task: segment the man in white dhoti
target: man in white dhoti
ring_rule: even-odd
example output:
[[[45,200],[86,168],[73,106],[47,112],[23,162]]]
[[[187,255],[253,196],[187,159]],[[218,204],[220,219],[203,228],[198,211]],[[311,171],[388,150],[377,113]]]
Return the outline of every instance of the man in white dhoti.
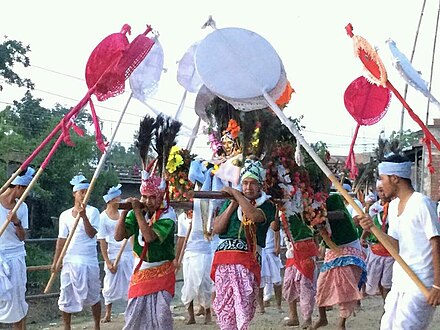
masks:
[[[100,329],[101,304],[100,301],[100,272],[97,255],[97,241],[96,236],[99,226],[100,218],[98,209],[89,205],[85,206],[83,204],[84,197],[89,186],[87,179],[82,175],[77,175],[70,182],[73,186],[74,207],[62,212],[59,218],[59,231],[54,259],[52,266],[52,273],[55,269],[55,266],[68,236],[73,235],[68,248],[64,257],[60,280],[61,284],[61,290],[58,302],[59,309],[63,312],[64,329],[71,329],[71,314],[82,311],[84,307],[91,306],[94,322],[94,329]],[[76,230],[72,233],[72,228],[78,215],[80,218]]]
[[[264,291],[269,291],[267,302],[268,304],[270,297],[270,292],[273,288],[275,295],[276,304],[279,311],[282,311],[281,306],[282,292],[281,269],[283,266],[279,257],[280,247],[280,232],[279,221],[275,220],[271,225],[271,226],[268,230],[266,237],[266,245],[262,252],[261,280],[259,294],[258,298],[259,310],[260,313],[265,313],[265,304],[266,302],[264,298],[265,294]],[[270,289],[265,287],[270,286]]]
[[[366,259],[367,270],[366,294],[373,295],[380,293],[384,300],[390,290],[392,283],[392,271],[394,259],[374,235],[364,231],[361,237],[361,243],[364,247],[367,244],[371,247]],[[388,210],[390,199],[384,195],[383,190],[382,183],[379,179],[376,184],[376,188],[379,199],[379,203],[375,203],[370,207],[369,214],[375,225],[384,232],[387,233],[388,227]]]
[[[132,252],[132,244],[126,240],[119,242],[114,239],[115,227],[121,213],[118,208],[122,193],[120,184],[110,188],[107,193],[103,198],[107,205],[106,209],[100,214],[100,223],[97,238],[99,240],[101,252],[105,263],[104,267],[105,275],[103,282],[103,287],[102,292],[104,299],[106,310],[105,315],[101,321],[105,323],[111,321],[112,302],[122,299],[128,302],[128,291],[130,279],[134,268],[134,258]],[[115,260],[120,253],[118,264],[115,266]]]
[[[387,158],[377,166],[384,195],[389,198],[395,198],[389,203],[388,216],[389,227],[388,232],[388,239],[396,248],[403,259],[428,289],[430,294],[427,299],[396,261],[393,266],[392,287],[385,300],[385,312],[381,321],[381,329],[427,329],[433,318],[435,307],[440,304],[440,224],[437,216],[435,203],[428,197],[414,191],[411,182],[411,162],[402,156],[394,155]],[[359,222],[366,231],[375,225],[369,215],[362,215]]]
[[[195,324],[194,301],[204,308],[205,320],[205,325],[211,321],[211,297],[213,284],[210,275],[212,260],[211,246],[210,241],[205,238],[204,234],[200,204],[200,200],[194,200],[194,210],[189,210],[181,214],[178,219],[178,236],[176,252],[176,258],[179,258],[180,254],[185,253],[182,260],[183,266],[183,270],[184,284],[182,288],[181,300],[188,310],[189,318],[186,324]],[[187,237],[186,245],[184,246],[185,237]]]
[[[22,203],[13,217],[10,212],[15,206],[17,201],[23,194],[26,188],[29,184],[35,171],[29,167],[13,180],[10,186],[0,196],[0,228],[9,218],[10,222],[0,239],[0,323],[13,324],[13,329],[25,329],[25,320],[28,310],[28,305],[25,300],[26,284],[27,280],[25,259],[26,253],[24,244],[25,234],[25,230],[28,229],[28,208],[26,204]]]

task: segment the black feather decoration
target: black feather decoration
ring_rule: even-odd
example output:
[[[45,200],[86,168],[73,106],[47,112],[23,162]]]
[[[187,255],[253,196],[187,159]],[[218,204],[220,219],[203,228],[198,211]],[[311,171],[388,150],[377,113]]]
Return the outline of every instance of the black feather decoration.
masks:
[[[135,142],[135,146],[138,150],[142,163],[143,169],[146,169],[147,163],[147,159],[148,153],[153,136],[153,132],[155,127],[154,122],[155,124],[155,119],[147,115],[140,121],[140,125],[136,141]]]
[[[157,160],[157,167],[160,177],[164,173],[166,165],[168,161],[168,157],[172,147],[176,144],[175,140],[182,125],[182,123],[171,118],[160,115],[156,120],[156,151],[158,155]]]

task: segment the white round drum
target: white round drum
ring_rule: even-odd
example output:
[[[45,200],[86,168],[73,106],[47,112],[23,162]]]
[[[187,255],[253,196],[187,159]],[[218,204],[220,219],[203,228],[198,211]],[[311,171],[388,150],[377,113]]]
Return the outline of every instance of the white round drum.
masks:
[[[265,92],[270,92],[276,87],[280,80],[282,73],[282,64],[278,55],[269,42],[255,32],[240,28],[225,28],[216,30],[208,35],[200,43],[197,48],[195,56],[195,62],[197,70],[207,88],[220,97],[229,99],[244,100],[259,97]]]

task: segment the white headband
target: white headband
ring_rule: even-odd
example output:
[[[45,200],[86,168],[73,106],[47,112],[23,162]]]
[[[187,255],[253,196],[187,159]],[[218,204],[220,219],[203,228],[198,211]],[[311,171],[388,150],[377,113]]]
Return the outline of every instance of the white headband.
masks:
[[[393,162],[383,162],[378,165],[378,169],[379,175],[395,175],[399,177],[404,178],[410,179],[411,177],[411,170],[412,162],[395,163]]]
[[[70,182],[71,185],[73,185],[73,192],[74,192],[81,190],[88,189],[90,185],[87,181],[86,183],[87,180],[84,175],[76,175],[78,176],[74,176]]]
[[[109,189],[106,195],[102,196],[106,204],[107,203],[122,194],[122,191],[119,189],[122,187],[121,184],[116,185],[118,186],[114,186]]]
[[[17,176],[11,183],[12,185],[21,186],[28,186],[32,180],[33,179],[33,175],[35,172],[34,168],[28,167],[26,172],[25,174],[21,176]]]

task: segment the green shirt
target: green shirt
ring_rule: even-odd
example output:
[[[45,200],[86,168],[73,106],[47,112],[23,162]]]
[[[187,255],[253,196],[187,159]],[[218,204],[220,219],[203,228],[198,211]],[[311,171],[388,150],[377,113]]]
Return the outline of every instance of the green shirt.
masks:
[[[172,260],[175,258],[174,239],[175,223],[174,219],[161,217],[153,224],[151,228],[158,238],[155,240],[149,243],[147,254],[144,261],[151,262],[156,262],[168,260]],[[135,235],[134,240],[133,250],[140,258],[143,248],[139,243],[140,230],[133,210],[130,210],[125,219],[125,227],[130,236]]]
[[[339,246],[345,244],[350,243],[358,239],[358,234],[356,230],[352,219],[343,202],[342,196],[338,194],[330,194],[326,202],[328,212],[337,211],[342,211],[343,215],[339,218],[333,219],[329,221],[330,226],[331,230],[331,238],[334,243]]]
[[[296,214],[288,216],[288,218],[290,233],[291,231],[292,238],[294,242],[306,239],[307,238],[312,238],[313,236],[313,230],[308,226],[306,224],[301,218],[301,217]]]
[[[372,219],[375,226],[379,228],[382,232],[382,226],[379,221],[379,217],[382,218],[383,216],[383,211],[380,212],[374,215],[373,219]],[[378,240],[375,235],[371,234],[370,234],[367,239],[367,241],[374,244],[378,243]],[[386,223],[386,233],[388,230],[388,223]],[[386,219],[385,220],[386,222]]]
[[[257,237],[257,245],[263,248],[265,247],[266,237],[267,232],[271,222],[275,220],[276,207],[271,201],[267,200],[257,208],[261,209],[263,211],[266,217],[266,221],[260,223],[256,223]],[[241,222],[238,217],[236,210],[231,216],[226,232],[219,234],[220,239],[235,238],[240,238],[245,241],[246,240],[244,226],[241,231],[240,230]],[[219,213],[220,215],[224,212],[231,202],[229,199],[223,205]]]

